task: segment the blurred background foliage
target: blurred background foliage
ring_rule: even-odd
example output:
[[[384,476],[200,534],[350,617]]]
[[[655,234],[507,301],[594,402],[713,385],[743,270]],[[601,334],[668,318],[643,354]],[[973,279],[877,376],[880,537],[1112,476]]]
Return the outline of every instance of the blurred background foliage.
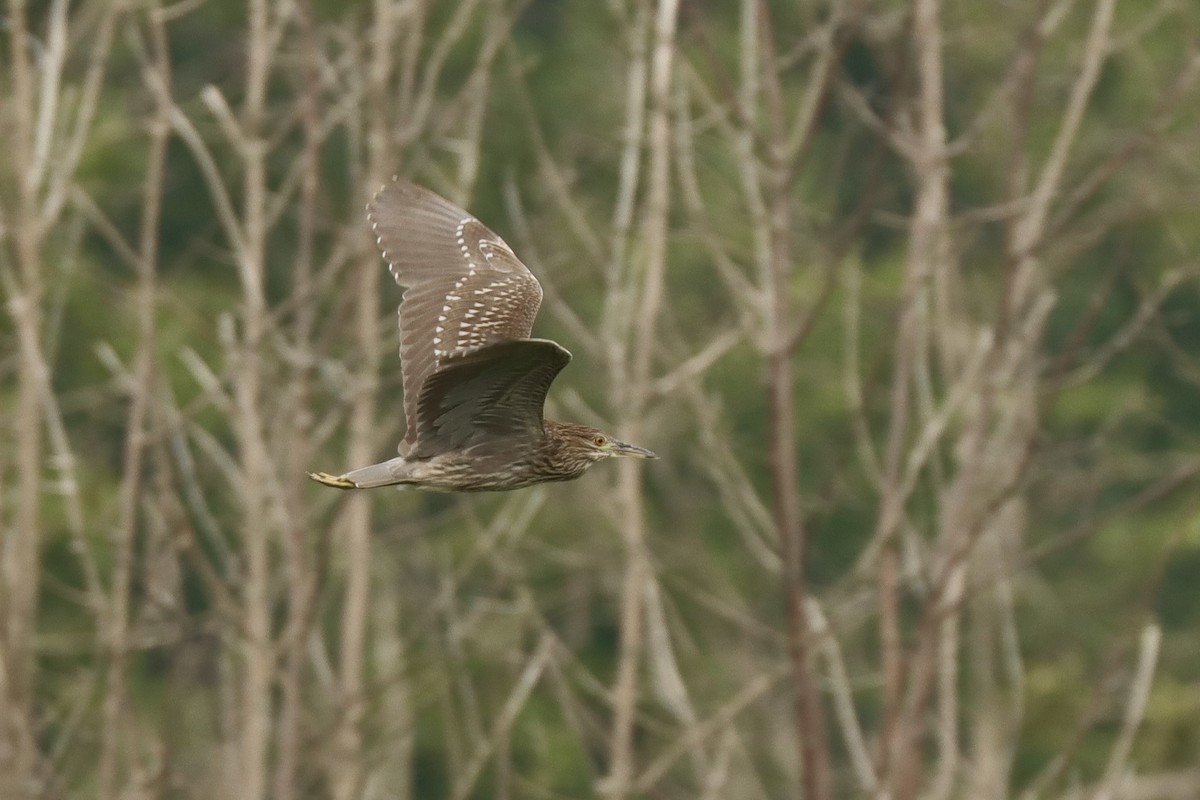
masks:
[[[1013,492],[1021,501],[1016,536],[982,544],[977,555],[997,568],[968,576],[959,657],[991,664],[958,674],[962,751],[950,797],[1083,796],[1100,784],[1121,731],[1142,630],[1160,625],[1163,640],[1126,772],[1178,780],[1179,798],[1200,794],[1200,490],[1200,361],[1200,172],[1196,72],[1200,11],[1193,3],[1118,3],[1106,56],[1037,249],[1039,282],[1053,303],[1036,341],[1030,396],[998,396],[995,402],[1029,402],[1037,429]],[[269,333],[258,345],[265,430],[280,456],[297,402],[309,403],[313,470],[345,468],[354,387],[371,369],[354,333],[360,276],[371,270],[380,336],[372,452],[387,455],[403,431],[393,324],[399,293],[374,253],[361,208],[392,170],[451,196],[508,239],[549,289],[535,332],[577,353],[550,397],[553,415],[609,426],[625,420],[603,349],[611,312],[610,244],[627,139],[629,66],[650,43],[655,3],[571,0],[271,4],[279,29],[264,104],[265,184],[274,194],[263,262]],[[345,496],[304,485],[299,515],[311,575],[294,575],[280,521],[270,515],[270,622],[279,672],[294,619],[287,583],[310,578],[315,588],[303,641],[298,767],[268,797],[586,797],[611,795],[609,726],[622,632],[620,601],[627,562],[615,471],[603,464],[582,480],[506,496],[453,497],[384,491],[370,495],[370,589],[357,750],[339,751],[347,707],[338,690],[346,591]],[[645,542],[661,617],[649,624],[633,751],[638,774],[676,746],[681,751],[651,787],[620,789],[636,797],[794,797],[798,785],[784,585],[756,553],[732,492],[750,491],[765,514],[771,505],[770,422],[762,331],[735,298],[708,242],[713,240],[752,285],[758,282],[755,210],[745,204],[743,158],[724,130],[765,130],[767,111],[740,107],[747,8],[768,16],[788,119],[804,101],[830,3],[681,3],[676,35],[671,136],[688,138],[703,215],[681,200],[687,178],[673,149],[665,294],[653,370],[660,377],[725,331],[732,342],[683,389],[651,396],[641,420],[642,443],[663,455],[642,469]],[[69,198],[45,234],[38,261],[41,350],[59,420],[44,419],[30,697],[36,768],[17,797],[102,797],[108,611],[90,600],[87,570],[112,591],[130,410],[127,370],[139,347],[137,274],[112,241],[138,242],[155,111],[150,16],[163,14],[173,101],[207,145],[240,214],[245,163],[203,93],[217,90],[236,115],[246,98],[247,4],[209,0],[172,5],[44,2],[5,10],[4,63],[24,54],[37,69],[59,13],[69,19],[55,136],[69,132],[102,16],[116,19],[95,112],[70,177]],[[165,151],[156,235],[152,407],[131,548],[130,625],[114,797],[206,797],[237,786],[237,763],[244,541],[239,432],[235,394],[245,317],[237,263],[195,153],[174,129]],[[864,440],[881,447],[893,424],[890,387],[907,378],[894,360],[919,182],[891,136],[914,126],[918,60],[908,3],[857,2],[837,29],[840,50],[807,152],[790,185],[793,249],[787,288],[796,319],[813,318],[795,353],[795,437],[810,589],[829,617],[849,675],[854,709],[873,754],[882,746],[884,707],[874,573],[862,569],[881,515],[879,480],[863,462]],[[945,132],[956,148],[948,161],[949,238],[961,321],[977,333],[1003,328],[1015,168],[1034,176],[1050,156],[1086,50],[1095,2],[948,3],[941,11]],[[947,481],[964,452],[941,440],[906,505],[900,626],[912,645],[931,590]],[[420,39],[392,38],[396,61],[445,62],[428,75],[433,116],[406,134],[396,87],[379,94],[363,87],[382,8],[401,32],[420,15]],[[13,312],[0,319],[0,517],[8,543],[25,535],[18,516],[20,327]],[[311,89],[324,126],[317,159],[314,291],[298,296],[300,96]],[[9,310],[28,285],[14,243],[22,162],[0,166],[2,262]],[[860,793],[835,724],[831,685],[818,665],[838,797]],[[547,636],[554,656],[503,725],[512,693]],[[707,435],[723,443],[745,486],[720,485]],[[374,114],[393,120],[388,165],[369,155]],[[988,746],[1003,763],[1004,784],[980,788],[974,771]],[[2,73],[5,137],[18,135],[13,71]],[[471,138],[471,82],[486,76],[478,136]],[[933,367],[927,386],[943,401],[960,376]],[[289,333],[302,307],[314,322],[303,353]],[[360,762],[352,791],[336,777],[345,751]],[[1020,53],[1032,53],[1034,75],[1013,98]],[[305,71],[306,24],[320,65],[316,89]],[[15,55],[11,14],[25,16],[29,40]],[[303,402],[291,390],[297,363],[312,371]],[[478,66],[496,26],[508,26],[493,60]],[[979,738],[994,704],[1006,705],[990,742]],[[671,698],[672,668],[686,687],[686,714]],[[1040,20],[1054,18],[1053,34],[1026,50]],[[762,675],[770,686],[739,706],[738,694]],[[646,243],[634,236],[624,258],[637,265]],[[862,381],[861,409],[848,390],[848,370]],[[975,623],[1010,601],[1005,623]],[[283,707],[281,684],[271,684],[272,715]],[[272,463],[271,481],[303,481]],[[705,758],[724,765],[708,784]]]

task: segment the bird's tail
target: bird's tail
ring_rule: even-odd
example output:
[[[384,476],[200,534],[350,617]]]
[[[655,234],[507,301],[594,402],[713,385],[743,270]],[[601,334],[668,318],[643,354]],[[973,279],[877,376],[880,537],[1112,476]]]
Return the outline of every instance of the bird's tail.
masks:
[[[309,473],[310,478],[325,485],[343,489],[367,489],[390,485],[410,484],[405,458],[397,458],[384,462],[353,470],[338,476],[330,475],[326,473]]]
[[[406,463],[403,458],[396,458],[385,462],[364,467],[347,472],[342,477],[354,483],[357,488],[364,489],[406,483],[405,469]]]

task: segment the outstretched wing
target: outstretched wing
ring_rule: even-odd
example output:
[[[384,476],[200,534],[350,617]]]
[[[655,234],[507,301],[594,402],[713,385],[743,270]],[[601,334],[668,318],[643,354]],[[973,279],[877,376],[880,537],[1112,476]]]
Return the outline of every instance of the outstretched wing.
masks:
[[[465,211],[425,188],[395,178],[368,204],[368,217],[380,248],[397,283],[407,288],[399,308],[400,344],[406,425],[405,441],[410,449],[419,441],[418,404],[424,382],[452,355],[501,341],[528,338],[543,296],[540,284],[502,239]]]
[[[512,437],[527,438],[543,435],[543,408],[550,384],[571,359],[571,354],[552,340],[523,339],[500,342],[447,356],[439,369],[426,378],[418,400],[415,457],[428,457],[486,441],[501,441]]]

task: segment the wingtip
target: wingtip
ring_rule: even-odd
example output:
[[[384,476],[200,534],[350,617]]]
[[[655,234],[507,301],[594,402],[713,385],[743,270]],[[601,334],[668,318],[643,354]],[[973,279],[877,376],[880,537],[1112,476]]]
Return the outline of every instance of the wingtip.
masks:
[[[390,180],[380,185],[379,189],[373,194],[370,201],[365,205],[369,215],[371,213],[381,195],[390,188],[395,187],[401,187],[411,182],[401,178],[398,174],[392,174]]]

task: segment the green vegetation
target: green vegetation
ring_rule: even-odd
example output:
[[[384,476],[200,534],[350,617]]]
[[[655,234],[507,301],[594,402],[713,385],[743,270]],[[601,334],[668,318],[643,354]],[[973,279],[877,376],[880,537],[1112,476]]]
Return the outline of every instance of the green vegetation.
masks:
[[[0,477],[0,798],[809,798],[1196,797],[1200,788],[1200,223],[1200,16],[1185,3],[700,2],[545,0],[139,3],[11,3],[0,26]],[[362,208],[393,172],[460,202],[511,243],[546,289],[534,334],[559,341],[577,357],[551,390],[550,414],[599,426],[660,453],[659,462],[599,465],[582,480],[502,495],[330,492],[303,477],[381,460],[404,434],[394,312],[400,297],[373,245]]]

